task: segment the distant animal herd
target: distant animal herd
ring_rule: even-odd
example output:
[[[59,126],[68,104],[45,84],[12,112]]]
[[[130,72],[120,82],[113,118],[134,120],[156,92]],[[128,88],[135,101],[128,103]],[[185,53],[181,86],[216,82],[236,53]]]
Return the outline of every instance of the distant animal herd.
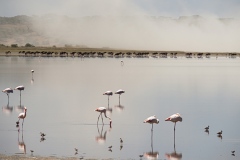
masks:
[[[30,57],[28,56],[39,57],[87,57],[117,57],[115,58],[127,57],[131,58],[132,57],[139,57],[146,58],[150,57],[157,58],[169,58],[167,57],[173,58],[177,58],[178,56],[179,55],[184,56],[187,58],[201,58],[205,57],[206,58],[210,58],[214,55],[217,59],[218,55],[223,55],[227,57],[232,58],[240,57],[240,54],[236,53],[224,53],[220,54],[216,53],[193,53],[189,52],[185,53],[171,52],[142,52],[138,51],[130,52],[120,52],[106,51],[102,52],[92,51],[86,51],[82,52],[78,51],[69,52],[63,51],[59,52],[53,51],[19,51],[19,56],[23,56]],[[7,51],[5,52],[6,56],[11,55],[11,51]]]

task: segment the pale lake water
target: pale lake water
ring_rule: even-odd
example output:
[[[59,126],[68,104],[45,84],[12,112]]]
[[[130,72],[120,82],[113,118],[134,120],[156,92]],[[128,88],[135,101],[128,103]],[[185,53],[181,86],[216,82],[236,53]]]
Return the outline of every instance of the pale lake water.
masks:
[[[225,160],[240,159],[240,58],[204,58],[200,59],[196,58],[188,59],[184,57],[171,58],[89,58],[53,57],[49,58],[39,57],[9,57],[1,56],[0,61],[0,90],[10,87],[14,88],[20,85],[24,85],[25,89],[22,93],[20,105],[20,92],[16,90],[10,95],[9,102],[5,93],[0,92],[0,105],[2,109],[0,113],[0,154],[11,155],[23,155],[25,151],[25,156],[46,156],[87,158],[140,159],[139,155],[143,155],[142,159]],[[110,128],[108,119],[104,118],[105,125],[101,125],[101,118],[97,126],[97,120],[99,113],[94,111],[99,106],[109,108],[107,115],[111,117],[113,122]],[[174,123],[163,121],[169,116],[175,113],[180,113],[184,121],[177,123],[174,143]],[[22,121],[20,121],[20,132],[16,126],[18,114],[22,112],[23,106],[28,108],[27,113],[22,129]],[[151,125],[143,123],[144,119],[155,114],[160,122],[154,125],[153,132],[151,132]],[[121,95],[120,104],[118,95],[110,96],[108,105],[108,97],[102,94],[106,91],[110,90],[114,92],[121,88],[126,92]],[[41,141],[40,131],[46,133],[45,140]],[[223,131],[222,138],[218,137],[216,132]],[[205,132],[204,128],[209,125],[209,133]],[[74,148],[79,148],[76,156]],[[35,71],[32,78],[31,70]],[[122,66],[120,60],[125,61]],[[236,150],[235,155],[230,152]],[[34,150],[33,155],[29,150]],[[120,138],[124,140],[120,144]],[[110,151],[109,146],[113,146]]]

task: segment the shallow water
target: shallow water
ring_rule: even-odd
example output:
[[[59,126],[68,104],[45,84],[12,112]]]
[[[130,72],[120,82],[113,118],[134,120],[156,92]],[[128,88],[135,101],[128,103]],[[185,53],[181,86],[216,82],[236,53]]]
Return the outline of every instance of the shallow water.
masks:
[[[126,159],[140,159],[139,155],[144,155],[143,159],[151,158],[162,159],[182,159],[186,160],[219,159],[239,159],[240,153],[240,129],[239,125],[240,103],[240,71],[240,58],[231,59],[227,58],[194,59],[187,59],[183,57],[173,58],[81,58],[69,58],[17,57],[0,57],[0,86],[2,90],[8,87],[14,88],[19,85],[24,85],[26,90],[22,91],[21,102],[19,90],[10,95],[9,104],[6,94],[0,93],[0,104],[2,108],[0,115],[0,153],[8,155],[19,154],[25,154],[31,156],[30,150],[34,150],[33,155],[46,156]],[[108,119],[104,118],[104,125],[102,125],[101,118],[97,126],[97,119],[99,114],[93,110],[101,106],[109,108],[107,113],[113,120],[112,128],[110,128]],[[174,124],[163,120],[177,111],[183,118],[183,122],[177,122],[174,142]],[[17,117],[24,106],[28,108],[27,115],[22,128],[22,120],[20,124],[20,132],[16,126]],[[144,124],[143,120],[155,114],[160,120],[160,124],[155,124],[152,133],[150,124]],[[116,95],[110,96],[108,106],[108,97],[102,94],[108,90],[115,91],[121,89],[127,91],[120,98]],[[41,141],[40,131],[46,133],[45,141]],[[223,131],[222,138],[217,137],[216,132]],[[74,147],[79,149],[78,154],[75,155]],[[204,128],[209,125],[209,135]],[[236,151],[234,156],[230,154],[232,150]],[[32,68],[35,72],[32,77],[31,72]],[[120,60],[124,60],[124,65],[121,65]],[[121,146],[120,138],[124,139]],[[108,146],[113,146],[110,151]]]

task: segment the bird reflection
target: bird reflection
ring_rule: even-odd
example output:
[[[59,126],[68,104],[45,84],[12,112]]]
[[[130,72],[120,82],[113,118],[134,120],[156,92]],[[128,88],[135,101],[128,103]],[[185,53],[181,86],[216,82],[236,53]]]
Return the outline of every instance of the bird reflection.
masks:
[[[158,159],[159,153],[160,152],[154,151],[153,150],[153,130],[151,130],[151,151],[147,152],[144,153],[144,157],[148,159]]]
[[[7,103],[7,105],[2,107],[3,114],[4,112],[6,115],[10,115],[8,114],[12,113],[13,109],[13,107],[8,105]]]
[[[25,107],[23,104],[22,106],[20,102],[20,106],[19,104],[16,108],[15,106],[15,111],[19,113],[23,112]]]
[[[98,135],[99,133],[99,135],[95,137],[96,142],[100,144],[101,144],[105,143],[106,139],[107,131],[106,129],[104,133],[103,132],[104,125],[102,125],[101,130],[100,132],[99,125],[97,125]],[[112,128],[109,128],[109,132],[111,129]]]
[[[209,136],[209,129],[205,129],[205,131]]]
[[[168,158],[166,159],[173,160],[181,160],[182,158],[182,153],[178,153],[176,152],[175,141],[175,129],[174,132],[174,152],[170,153],[166,153],[165,156]]]
[[[24,143],[23,134],[23,130],[22,133],[22,138],[20,142],[19,137],[20,132],[18,132],[18,144],[19,150],[23,152],[25,155],[26,153],[26,144]]]

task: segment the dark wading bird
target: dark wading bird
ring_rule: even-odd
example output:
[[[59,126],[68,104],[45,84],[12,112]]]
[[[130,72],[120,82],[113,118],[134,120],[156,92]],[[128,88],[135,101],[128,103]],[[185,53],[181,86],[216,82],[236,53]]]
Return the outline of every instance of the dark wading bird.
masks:
[[[13,89],[9,88],[7,88],[1,91],[6,94],[7,94],[8,98],[8,105],[9,103],[9,94],[12,93],[13,93]]]
[[[101,115],[103,126],[104,124],[102,114],[104,114],[106,118],[108,118],[110,122],[110,128],[111,126],[112,121],[111,118],[106,115],[106,110],[108,110],[104,107],[100,107],[94,110],[101,113],[99,114],[97,124],[98,125],[99,118]]]
[[[150,130],[153,130],[153,123],[154,123],[158,124],[159,122],[159,118],[158,120],[154,114],[153,116],[151,116],[143,121],[145,122],[143,123],[147,123],[152,124],[152,129]]]

